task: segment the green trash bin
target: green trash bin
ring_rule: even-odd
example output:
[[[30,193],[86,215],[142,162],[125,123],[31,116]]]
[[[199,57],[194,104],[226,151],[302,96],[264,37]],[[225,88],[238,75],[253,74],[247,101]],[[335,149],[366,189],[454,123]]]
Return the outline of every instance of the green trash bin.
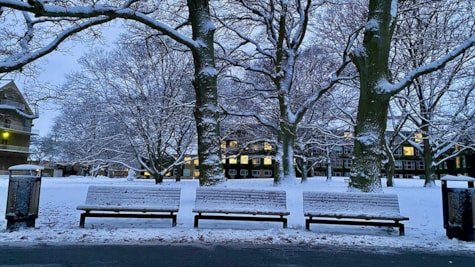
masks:
[[[5,217],[7,221],[7,230],[11,231],[16,230],[22,227],[35,227],[36,218],[38,218],[40,191],[43,166],[23,164],[24,165],[17,165],[9,167],[9,181],[7,201],[6,212]]]
[[[454,238],[465,241],[475,241],[475,187],[474,189],[475,178],[463,176],[444,176],[441,180],[444,228],[445,228],[447,237],[451,239]],[[457,187],[448,187],[449,182]]]

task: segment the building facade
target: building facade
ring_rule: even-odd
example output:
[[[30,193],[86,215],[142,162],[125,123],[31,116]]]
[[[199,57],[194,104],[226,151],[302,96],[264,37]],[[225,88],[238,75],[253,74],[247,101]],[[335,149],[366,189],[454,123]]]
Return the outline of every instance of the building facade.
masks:
[[[34,119],[38,118],[37,112],[32,111],[19,90],[12,80],[0,80],[0,137],[1,141],[0,146],[0,171],[6,171],[10,166],[27,163],[29,153],[30,139],[31,136],[37,134],[32,129]]]

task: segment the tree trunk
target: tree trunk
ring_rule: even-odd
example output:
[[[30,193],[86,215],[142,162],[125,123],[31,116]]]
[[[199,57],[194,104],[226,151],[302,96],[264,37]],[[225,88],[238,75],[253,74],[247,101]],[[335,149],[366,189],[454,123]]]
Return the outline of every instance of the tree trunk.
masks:
[[[389,146],[386,144],[385,146],[386,150],[386,154],[387,162],[385,166],[386,166],[386,186],[388,187],[392,187],[393,185],[393,181],[395,169],[395,161],[394,156]]]
[[[326,149],[326,163],[325,161],[326,167],[326,182],[331,182],[332,180],[332,163],[331,154],[331,150],[329,146],[327,146]]]
[[[285,122],[281,122],[280,129],[281,129],[278,135],[278,150],[280,151],[276,157],[279,157],[280,162],[281,162],[279,170],[280,174],[278,175],[279,179],[275,179],[275,182],[279,184],[283,182],[296,182],[296,175],[294,163],[294,149],[295,137],[294,128],[290,126]]]
[[[349,189],[367,192],[382,192],[381,177],[382,161],[384,157],[384,147],[387,115],[391,94],[385,89],[385,85],[391,81],[388,68],[389,51],[394,27],[395,15],[393,3],[398,1],[380,0],[370,0],[369,5],[368,21],[365,28],[363,46],[352,52],[351,57],[358,70],[360,78],[360,94],[355,131],[354,156],[350,178]]]
[[[211,19],[209,9],[209,1],[205,0],[187,0],[188,5],[193,34],[193,39],[198,41],[199,45],[192,49],[195,71],[193,84],[196,95],[196,101],[194,113],[196,122],[198,139],[199,177],[200,185],[209,185],[224,181],[223,169],[221,161],[220,136],[219,124],[217,84],[217,71],[215,66],[214,45],[214,37],[215,27]]]
[[[433,156],[429,138],[425,135],[423,138],[423,157],[425,169],[425,180],[424,187],[431,187],[435,186],[435,175],[434,158]],[[423,129],[423,132],[427,133],[426,130],[428,129]],[[429,128],[427,127],[422,127],[425,128]]]
[[[302,161],[301,176],[301,183],[302,183],[306,182],[308,178],[308,173],[307,175],[308,169],[308,161],[306,157],[304,157],[306,156],[302,157]]]

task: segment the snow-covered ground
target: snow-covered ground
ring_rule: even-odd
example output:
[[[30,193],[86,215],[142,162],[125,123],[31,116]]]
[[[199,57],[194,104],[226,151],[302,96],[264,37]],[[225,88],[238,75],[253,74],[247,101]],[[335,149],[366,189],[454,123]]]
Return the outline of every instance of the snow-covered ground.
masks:
[[[302,206],[302,190],[325,191],[346,191],[347,184],[343,178],[334,178],[332,182],[325,182],[325,178],[321,177],[310,178],[307,183],[278,188],[287,190],[288,208],[290,214],[287,229],[283,229],[281,223],[269,222],[213,221],[202,220],[198,229],[193,228],[193,212],[195,191],[198,186],[197,180],[185,180],[181,182],[167,181],[162,185],[155,185],[153,180],[140,180],[128,181],[124,179],[97,177],[42,178],[39,217],[36,221],[36,229],[23,229],[13,232],[6,232],[6,221],[4,217],[6,205],[8,177],[0,175],[0,246],[5,245],[30,246],[34,245],[91,244],[157,244],[190,243],[199,244],[234,243],[320,245],[331,245],[356,247],[373,247],[379,250],[408,249],[440,251],[475,252],[475,242],[466,242],[447,238],[443,227],[440,184],[434,188],[423,188],[423,180],[409,179],[395,179],[395,187],[384,188],[384,193],[394,193],[398,195],[402,214],[411,218],[406,222],[405,236],[399,236],[398,229],[389,230],[384,227],[332,225],[311,224],[311,231],[305,230]],[[180,208],[177,227],[171,227],[171,219],[86,218],[86,228],[78,228],[80,212],[75,207],[84,203],[88,185],[115,185],[170,186],[182,188]],[[230,180],[218,186],[233,188],[252,188],[275,189],[271,179],[246,180]]]

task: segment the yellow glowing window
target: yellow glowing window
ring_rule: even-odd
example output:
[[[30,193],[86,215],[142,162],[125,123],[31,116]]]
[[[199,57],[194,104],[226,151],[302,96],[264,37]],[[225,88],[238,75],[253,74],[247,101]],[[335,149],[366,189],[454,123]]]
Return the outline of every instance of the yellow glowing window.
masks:
[[[229,159],[229,164],[237,164],[237,157],[235,156],[231,156]]]
[[[260,158],[253,158],[252,160],[252,164],[257,166],[258,165],[262,164],[261,163]]]
[[[349,132],[344,132],[344,136],[346,141],[351,140],[352,136],[353,138],[353,133]]]
[[[199,160],[197,159],[196,158],[193,162],[195,166],[198,166],[199,164]]]
[[[221,148],[224,149],[226,148],[226,141],[222,141],[221,144]]]
[[[242,155],[240,158],[240,163],[243,164],[248,164],[249,162],[249,157],[246,155]]]
[[[267,142],[264,142],[264,149],[265,151],[269,151],[272,150],[272,145]]]
[[[461,162],[460,157],[456,157],[455,160],[456,168],[461,168]]]
[[[237,141],[230,141],[229,143],[229,147],[232,148],[236,148],[237,146]]]
[[[422,137],[423,137],[422,133],[416,133],[415,136],[415,140],[414,138],[415,142],[421,142],[422,141]]]
[[[193,173],[194,178],[195,177],[199,177],[200,173],[198,169],[195,169]]]
[[[184,161],[187,163],[191,161],[191,157],[184,157]]]
[[[272,158],[270,157],[264,157],[264,165],[272,165]]]
[[[223,154],[222,156],[222,163],[225,164],[226,162],[226,158]]]
[[[403,146],[403,155],[406,156],[414,156],[415,152],[414,151],[414,147],[409,146],[405,146],[404,148]]]

